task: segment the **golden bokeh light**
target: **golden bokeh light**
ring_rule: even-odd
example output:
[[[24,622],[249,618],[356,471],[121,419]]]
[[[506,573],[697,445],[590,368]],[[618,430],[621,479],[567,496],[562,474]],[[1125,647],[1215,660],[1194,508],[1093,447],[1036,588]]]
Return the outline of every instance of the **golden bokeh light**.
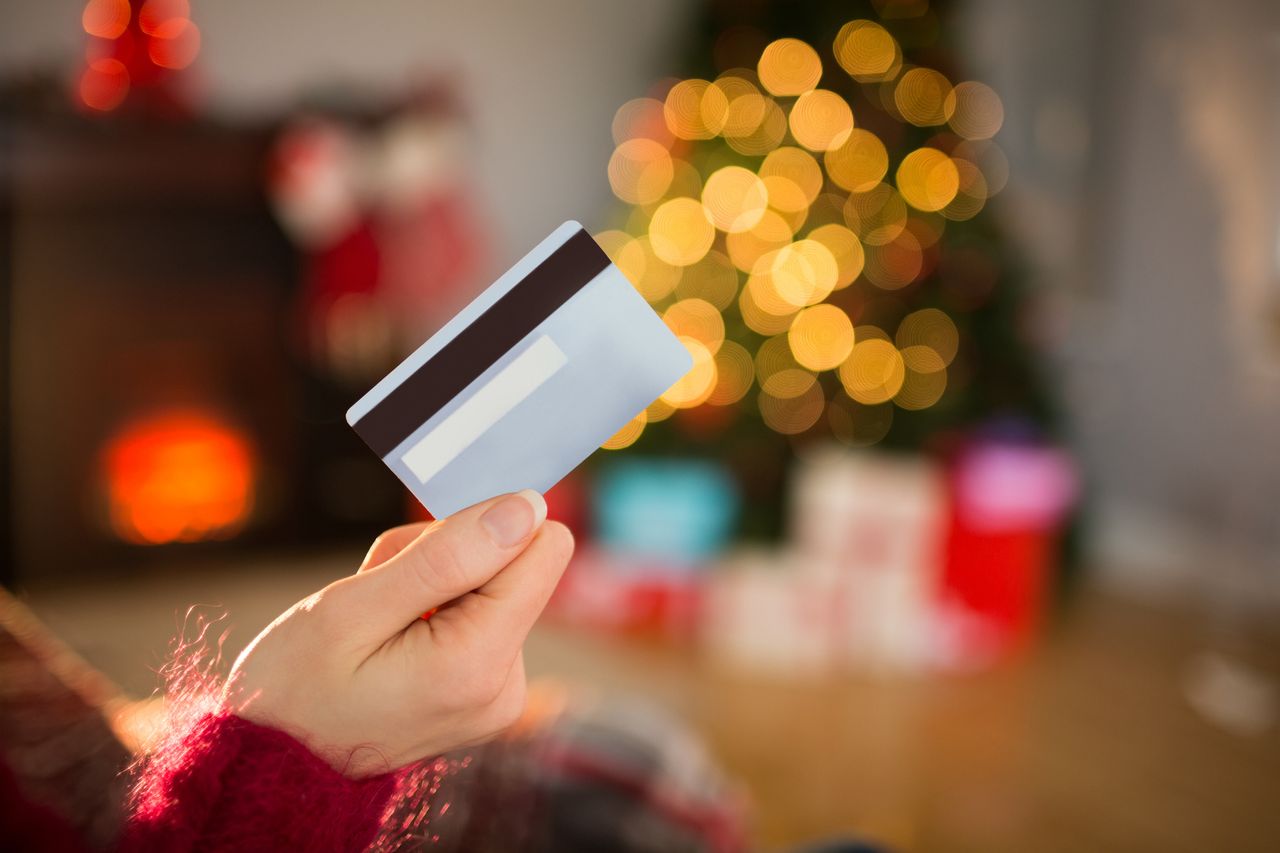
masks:
[[[787,115],[772,98],[762,98],[763,116],[754,129],[747,133],[739,135],[726,135],[726,140],[731,148],[741,154],[749,156],[758,156],[766,154],[779,146],[786,135],[788,124]]]
[[[762,52],[758,66],[758,74],[761,85],[774,96],[796,96],[815,89],[822,75],[821,61],[815,49],[805,42],[794,38],[783,38],[771,42]]]
[[[952,86],[945,76],[933,69],[916,67],[911,69],[902,75],[893,89],[893,100],[899,114],[911,124],[921,127],[941,125],[947,122],[945,107],[948,97],[952,95]]]
[[[615,144],[620,144],[628,140],[641,138],[654,140],[669,148],[674,138],[665,120],[663,102],[653,98],[643,97],[627,101],[616,111],[612,124],[612,134]]]
[[[715,250],[710,250],[706,256],[697,262],[684,268],[675,290],[676,296],[681,299],[702,299],[722,311],[729,307],[737,296],[739,284],[739,274],[727,256]]]
[[[888,402],[901,389],[905,376],[905,366],[901,355],[891,342],[874,338],[857,341],[850,356],[839,368],[839,377],[848,395],[859,403],[874,404]]]
[[[905,229],[892,241],[882,245],[867,247],[864,275],[867,280],[884,290],[898,290],[914,282],[920,275],[924,266],[924,256],[918,240],[911,231]]]
[[[931,347],[923,345],[915,345],[900,348],[906,370],[925,374],[943,371],[947,366],[940,354]]]
[[[1003,105],[999,96],[991,87],[977,81],[967,81],[957,84],[945,99],[944,112],[947,122],[955,133],[965,139],[980,140],[992,138],[1000,129],[1004,119]]]
[[[693,362],[692,368],[670,388],[661,395],[661,400],[674,408],[692,408],[700,405],[708,399],[716,383],[716,366],[713,353],[700,341],[689,337],[681,337],[680,340],[689,352]]]
[[[664,118],[671,133],[680,138],[689,140],[708,139],[717,134],[708,128],[703,118],[703,99],[711,85],[708,81],[694,78],[677,82],[668,92],[664,102]]]
[[[787,146],[778,148],[767,155],[759,168],[758,173],[769,192],[769,205],[776,210],[791,213],[805,210],[814,202],[823,187],[823,176],[821,167],[811,154],[801,148]]]
[[[929,147],[922,147],[911,152],[904,158],[897,171],[896,184],[904,200],[913,207],[925,211],[938,211],[945,207],[955,198],[959,188],[959,172],[953,160],[940,150]]]
[[[835,57],[845,71],[859,81],[867,82],[894,75],[901,64],[901,52],[896,40],[883,26],[868,20],[855,20],[844,25],[837,35],[834,44]]]
[[[826,151],[824,158],[827,172],[833,182],[844,189],[855,192],[862,192],[872,189],[883,179],[888,169],[888,154],[882,141],[872,133],[856,127],[839,147]]]
[[[855,335],[853,326],[847,314],[837,306],[825,303],[806,308],[796,315],[788,332],[788,341],[796,362],[814,372],[834,369],[847,359],[854,347]]]
[[[751,354],[741,345],[732,341],[725,341],[715,355],[717,378],[715,386],[705,402],[710,405],[721,406],[733,405],[742,399],[749,391],[754,381],[754,364]]]
[[[642,296],[649,302],[656,302],[668,296],[675,288],[680,278],[680,269],[659,259],[654,253],[648,236],[629,240],[611,253],[606,247],[606,252]]]
[[[677,301],[666,309],[662,316],[663,321],[677,337],[694,339],[700,342],[714,355],[725,340],[725,328],[723,318],[719,310],[709,302],[695,298]]]
[[[803,377],[813,375],[797,362],[791,350],[787,334],[781,333],[768,338],[759,345],[754,360],[756,380],[761,388],[766,388],[772,381],[775,392],[781,392],[781,396],[794,395],[802,392],[808,386],[808,380]],[[774,377],[785,373],[789,374],[775,381]]]
[[[792,367],[776,371],[761,381],[761,388],[763,392],[780,399],[788,399],[798,397],[807,392],[817,381],[815,374],[804,368]]]
[[[865,245],[883,245],[896,239],[905,229],[908,214],[906,203],[896,189],[889,185],[881,183],[866,191],[851,193],[844,207],[844,216],[847,225]]]
[[[758,396],[758,406],[765,424],[777,432],[784,434],[798,434],[812,427],[822,415],[825,405],[825,398],[820,383],[812,382],[803,393],[790,397],[779,397],[763,389]]]
[[[769,194],[763,181],[754,172],[739,166],[726,166],[711,174],[705,183],[702,194],[702,203],[714,225],[726,233],[736,233],[746,231],[756,226],[764,215],[769,203]]]
[[[752,331],[765,336],[778,335],[786,332],[797,309],[780,299],[772,287],[771,278],[767,270],[749,277],[746,284],[743,288],[739,300],[739,309],[744,322]]]
[[[902,353],[905,367],[904,379],[901,387],[892,400],[896,406],[909,410],[921,410],[929,408],[938,402],[945,392],[947,385],[947,373],[937,353],[924,346],[910,347]],[[921,366],[926,369],[916,369],[915,365]]]
[[[719,76],[710,87],[723,96],[723,108],[720,98],[703,96],[703,120],[708,127],[727,137],[747,135],[760,125],[765,113],[765,99],[753,82],[738,74],[729,73]]]
[[[837,275],[835,289],[841,289],[852,284],[863,271],[865,259],[863,247],[855,234],[845,226],[837,223],[830,223],[816,228],[809,232],[807,238],[818,242],[827,247],[837,262]]]
[[[665,201],[654,213],[649,225],[649,237],[654,254],[661,260],[674,266],[687,266],[696,262],[707,254],[715,237],[715,228],[702,204],[695,199],[683,197]]]
[[[814,151],[828,151],[839,147],[848,139],[853,128],[853,114],[847,102],[837,93],[823,89],[817,89],[801,94],[791,109],[789,123],[792,135],[802,146]]]
[[[959,187],[955,198],[940,211],[943,216],[950,220],[961,221],[971,219],[979,213],[985,205],[988,195],[988,190],[985,177],[976,165],[967,160],[953,158],[959,177]]]
[[[728,234],[725,241],[726,250],[734,266],[745,272],[752,272],[762,257],[790,243],[794,233],[785,219],[774,210],[766,210],[757,224],[747,231]]]
[[[706,133],[712,136],[719,135],[723,130],[728,116],[729,96],[725,89],[713,82],[704,90],[700,104],[701,122]]]
[[[909,314],[900,321],[894,340],[897,346],[905,352],[916,347],[924,347],[932,351],[940,360],[939,370],[950,365],[958,352],[959,344],[959,332],[953,320],[944,312],[935,308],[926,308]],[[925,363],[913,365],[914,369],[927,372]]]
[[[630,446],[636,442],[644,431],[647,421],[646,411],[642,411],[623,426],[611,437],[602,444],[601,448],[607,450],[619,450]]]
[[[649,405],[644,411],[647,423],[652,424],[663,421],[671,417],[677,409],[673,406],[660,398]]]
[[[669,187],[674,176],[674,167],[668,150],[657,141],[642,137],[627,140],[619,144],[610,159],[608,166],[608,178],[614,193],[620,200],[633,204],[649,204],[660,199]]]
[[[772,255],[769,268],[771,282],[774,290],[782,300],[796,309],[815,304],[825,299],[835,288],[839,272],[837,263],[831,251],[823,244],[815,240],[802,239],[781,248]]]

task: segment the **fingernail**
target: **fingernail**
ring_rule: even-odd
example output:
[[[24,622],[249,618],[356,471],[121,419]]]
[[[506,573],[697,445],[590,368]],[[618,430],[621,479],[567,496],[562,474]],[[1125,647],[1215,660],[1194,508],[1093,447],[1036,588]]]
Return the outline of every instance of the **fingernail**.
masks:
[[[547,507],[542,495],[533,490],[527,489],[501,500],[484,513],[479,520],[498,547],[510,547],[519,543],[531,535],[545,520],[547,513]]]

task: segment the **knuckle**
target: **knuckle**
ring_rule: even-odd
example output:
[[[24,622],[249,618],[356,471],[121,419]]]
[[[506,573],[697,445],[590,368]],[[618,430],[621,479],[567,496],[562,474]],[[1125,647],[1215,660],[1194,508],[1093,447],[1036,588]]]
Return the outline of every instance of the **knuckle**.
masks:
[[[415,549],[410,565],[417,580],[426,591],[455,595],[467,590],[468,574],[465,564],[447,536],[428,537],[421,548]]]

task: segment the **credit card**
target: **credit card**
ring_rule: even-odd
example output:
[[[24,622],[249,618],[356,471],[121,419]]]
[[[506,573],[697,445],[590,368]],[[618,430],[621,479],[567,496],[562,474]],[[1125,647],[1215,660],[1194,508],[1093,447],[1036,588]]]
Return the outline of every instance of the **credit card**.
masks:
[[[544,493],[693,367],[686,349],[579,223],[570,220],[557,229],[403,361],[349,409],[346,420],[435,517],[444,517],[484,499],[530,487]]]

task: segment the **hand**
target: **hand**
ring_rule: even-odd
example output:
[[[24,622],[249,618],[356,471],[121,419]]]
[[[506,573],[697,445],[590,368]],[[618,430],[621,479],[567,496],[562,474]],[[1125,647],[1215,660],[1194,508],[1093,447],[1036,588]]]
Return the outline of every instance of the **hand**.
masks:
[[[293,606],[265,629],[237,660],[227,684],[226,702],[228,709],[249,720],[287,731],[348,776],[375,774],[490,738],[514,722],[524,710],[526,684],[521,651],[524,640],[561,576],[573,551],[573,537],[561,523],[544,522],[547,505],[535,491],[491,499],[438,522],[408,525],[387,531],[374,543],[356,575],[339,580]],[[427,621],[419,617],[432,608],[441,608]]]

